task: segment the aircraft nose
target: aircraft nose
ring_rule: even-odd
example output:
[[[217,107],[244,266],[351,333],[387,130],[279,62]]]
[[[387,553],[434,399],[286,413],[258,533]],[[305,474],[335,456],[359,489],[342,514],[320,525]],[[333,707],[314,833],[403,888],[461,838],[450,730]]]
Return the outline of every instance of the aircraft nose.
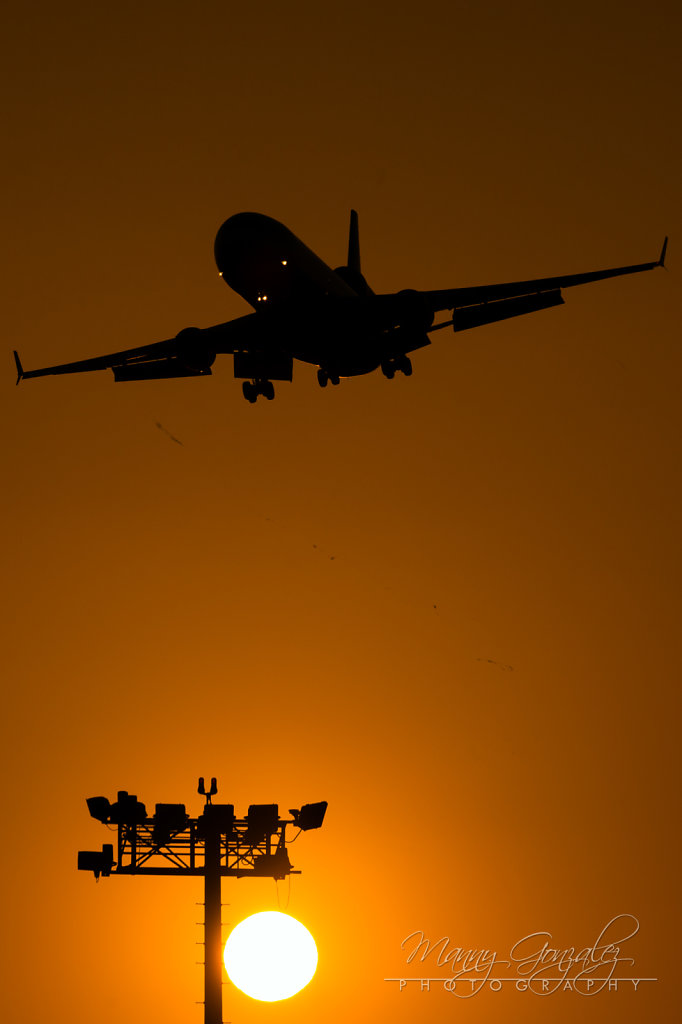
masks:
[[[215,260],[219,270],[224,277],[228,277],[237,263],[241,263],[250,251],[260,248],[265,239],[271,239],[285,229],[276,221],[262,214],[247,212],[243,212],[234,215],[227,219],[218,230],[214,245]]]

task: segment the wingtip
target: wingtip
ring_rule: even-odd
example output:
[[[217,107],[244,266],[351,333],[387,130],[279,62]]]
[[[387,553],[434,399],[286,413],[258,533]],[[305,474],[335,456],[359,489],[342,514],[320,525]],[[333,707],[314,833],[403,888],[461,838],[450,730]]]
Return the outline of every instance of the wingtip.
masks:
[[[14,349],[14,356],[17,372],[17,378],[16,385],[18,385],[23,377],[24,373],[23,369],[18,352]]]
[[[665,259],[668,241],[668,236],[665,236],[661,252],[658,263],[659,266],[665,268]]]

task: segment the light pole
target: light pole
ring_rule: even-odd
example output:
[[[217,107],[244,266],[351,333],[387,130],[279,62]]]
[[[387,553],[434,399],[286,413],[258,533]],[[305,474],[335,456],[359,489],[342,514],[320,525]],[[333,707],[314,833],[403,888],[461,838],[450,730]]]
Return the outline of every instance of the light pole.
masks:
[[[251,805],[245,818],[237,819],[232,804],[212,804],[212,797],[218,793],[215,777],[207,793],[202,777],[197,791],[206,798],[203,813],[196,818],[190,818],[183,804],[156,804],[155,815],[148,817],[145,805],[127,791],[119,791],[117,800],[112,805],[106,797],[89,798],[87,804],[91,815],[102,823],[117,826],[117,853],[114,859],[113,845],[103,845],[102,851],[79,851],[77,868],[94,872],[95,877],[125,874],[203,876],[205,912],[204,925],[204,1024],[222,1024],[221,877],[272,877],[279,880],[294,872],[286,848],[286,829],[289,825],[305,832],[322,826],[327,806],[326,801],[305,805],[299,810],[290,810],[291,819],[280,819],[277,805]]]

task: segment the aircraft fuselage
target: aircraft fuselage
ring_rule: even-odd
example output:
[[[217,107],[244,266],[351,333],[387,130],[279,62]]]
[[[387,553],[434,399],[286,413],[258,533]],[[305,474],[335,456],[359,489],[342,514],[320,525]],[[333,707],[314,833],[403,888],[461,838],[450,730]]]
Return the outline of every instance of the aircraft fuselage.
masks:
[[[214,248],[216,264],[224,281],[253,307],[262,319],[264,332],[273,348],[291,353],[294,358],[325,367],[335,376],[353,376],[370,372],[379,366],[382,356],[379,331],[367,319],[365,298],[345,281],[341,272],[332,269],[286,227],[274,219],[258,213],[239,213],[226,220],[217,233]]]

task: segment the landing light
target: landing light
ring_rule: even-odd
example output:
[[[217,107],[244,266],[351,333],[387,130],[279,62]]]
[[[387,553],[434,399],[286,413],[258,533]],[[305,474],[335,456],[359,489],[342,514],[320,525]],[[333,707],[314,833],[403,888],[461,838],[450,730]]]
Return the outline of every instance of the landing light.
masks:
[[[282,260],[281,263],[282,266],[287,266],[287,260]]]

